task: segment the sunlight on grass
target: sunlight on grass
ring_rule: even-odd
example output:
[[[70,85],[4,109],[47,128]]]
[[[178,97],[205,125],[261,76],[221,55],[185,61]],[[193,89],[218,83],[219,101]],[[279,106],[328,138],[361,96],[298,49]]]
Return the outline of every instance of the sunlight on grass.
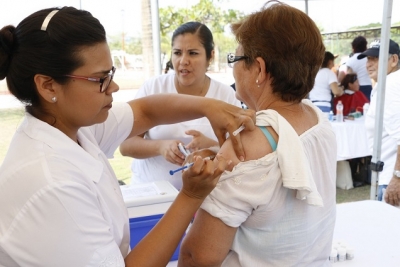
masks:
[[[114,158],[109,160],[110,163],[113,168],[116,175],[118,179],[123,181],[127,184],[130,184],[132,175],[130,167],[133,159],[129,157],[126,157],[122,156],[118,149],[117,149],[114,154]]]

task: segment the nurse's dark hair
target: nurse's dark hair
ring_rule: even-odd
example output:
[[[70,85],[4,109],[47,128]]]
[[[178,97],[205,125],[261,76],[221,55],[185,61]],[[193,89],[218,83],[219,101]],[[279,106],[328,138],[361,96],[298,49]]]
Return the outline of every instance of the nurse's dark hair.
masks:
[[[178,27],[173,33],[171,40],[171,46],[173,46],[174,41],[177,36],[189,33],[196,35],[197,35],[206,51],[206,56],[207,60],[210,60],[212,56],[212,52],[214,49],[214,45],[213,36],[209,28],[205,25],[199,22],[192,21],[183,24]]]
[[[6,78],[8,89],[13,95],[26,105],[26,111],[32,114],[33,110],[40,111],[40,105],[39,96],[34,81],[34,75],[39,74],[46,75],[51,77],[57,82],[61,84],[66,84],[69,79],[63,75],[70,74],[77,68],[84,65],[83,59],[79,57],[79,51],[83,48],[106,42],[106,36],[104,28],[99,21],[88,12],[83,10],[79,10],[73,7],[65,7],[61,8],[54,8],[44,9],[36,12],[27,17],[19,23],[17,27],[10,25],[3,27],[0,31],[0,80]],[[52,10],[59,10],[50,20],[45,30],[41,30],[42,24]]]

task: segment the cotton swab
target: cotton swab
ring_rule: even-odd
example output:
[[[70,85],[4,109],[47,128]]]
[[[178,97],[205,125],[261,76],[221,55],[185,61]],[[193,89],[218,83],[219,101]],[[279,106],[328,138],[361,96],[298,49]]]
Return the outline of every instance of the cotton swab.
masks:
[[[239,133],[245,129],[245,126],[243,125],[241,125],[237,130],[233,131],[233,136],[237,136]]]

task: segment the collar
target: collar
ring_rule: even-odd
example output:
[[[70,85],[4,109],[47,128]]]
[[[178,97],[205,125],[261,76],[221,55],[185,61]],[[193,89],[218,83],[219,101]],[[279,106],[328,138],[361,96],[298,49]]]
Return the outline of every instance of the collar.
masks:
[[[344,92],[346,94],[351,95],[355,93],[355,92],[349,89],[345,89]]]
[[[50,156],[63,158],[66,161],[77,167],[81,172],[85,176],[97,183],[100,179],[103,172],[102,152],[94,139],[93,135],[91,135],[89,130],[82,128],[78,131],[78,138],[81,145],[80,146],[58,129],[40,120],[27,113],[25,119],[20,128],[27,136],[42,143],[48,147],[51,152]]]

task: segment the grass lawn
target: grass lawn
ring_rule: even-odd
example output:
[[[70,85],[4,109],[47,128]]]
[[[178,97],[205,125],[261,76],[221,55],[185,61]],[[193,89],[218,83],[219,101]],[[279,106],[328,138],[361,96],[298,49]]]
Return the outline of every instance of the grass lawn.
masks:
[[[9,146],[11,140],[14,133],[18,126],[22,122],[22,118],[24,113],[24,109],[19,108],[17,109],[0,109],[0,164],[1,164],[5,156]],[[119,180],[123,180],[127,184],[129,184],[131,175],[130,167],[132,160],[132,158],[125,157],[121,155],[118,148],[114,155],[114,159],[110,159],[110,163],[114,170]],[[370,192],[370,188],[369,184],[364,186],[355,188],[349,190],[345,190],[337,188],[337,203],[351,202],[356,201],[369,199]]]

